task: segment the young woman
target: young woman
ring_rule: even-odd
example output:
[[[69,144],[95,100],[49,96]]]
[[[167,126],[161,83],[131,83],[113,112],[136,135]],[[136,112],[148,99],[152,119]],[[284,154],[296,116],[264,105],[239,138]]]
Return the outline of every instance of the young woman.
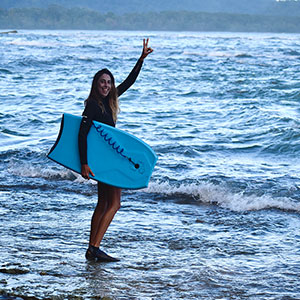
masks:
[[[135,81],[141,69],[144,60],[153,50],[148,45],[149,39],[143,41],[143,50],[141,56],[125,81],[116,87],[114,78],[111,72],[107,69],[103,69],[97,72],[94,76],[90,93],[85,103],[86,105],[84,110],[79,132],[78,141],[81,165],[81,174],[85,179],[89,179],[90,174],[94,175],[88,164],[87,157],[87,135],[90,129],[93,120],[107,124],[111,126],[115,126],[119,110],[118,99]],[[104,235],[120,206],[121,193],[121,189],[113,186],[98,182],[98,202],[91,220],[91,227],[89,245],[88,249],[86,253],[86,258],[90,260],[111,262],[119,260],[108,255],[99,248]]]

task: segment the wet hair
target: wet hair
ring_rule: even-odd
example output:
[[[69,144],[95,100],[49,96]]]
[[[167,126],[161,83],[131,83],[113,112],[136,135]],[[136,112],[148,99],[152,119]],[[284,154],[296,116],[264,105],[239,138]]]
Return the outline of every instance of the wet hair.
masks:
[[[104,98],[100,95],[98,86],[98,82],[100,78],[103,74],[106,74],[110,76],[111,80],[111,89],[108,96],[106,97],[109,97],[109,106],[111,109],[114,122],[116,122],[117,118],[117,115],[119,111],[119,106],[118,99],[117,90],[115,86],[115,82],[113,74],[107,69],[106,68],[99,71],[95,74],[93,79],[91,88],[90,93],[88,97],[85,102],[85,103],[90,100],[93,99],[97,101],[99,106],[103,113],[105,112],[105,108],[103,102]]]

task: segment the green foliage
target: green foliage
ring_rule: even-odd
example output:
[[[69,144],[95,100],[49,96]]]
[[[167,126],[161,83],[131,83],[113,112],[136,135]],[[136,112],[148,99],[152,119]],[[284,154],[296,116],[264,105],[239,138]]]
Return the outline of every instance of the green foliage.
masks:
[[[170,0],[166,1],[156,0],[103,0],[99,1],[91,0],[0,0],[0,8],[4,9],[19,8],[29,8],[33,7],[46,9],[50,5],[56,4],[66,8],[81,7],[103,13],[112,12],[118,15],[122,15],[126,13],[142,13],[168,11],[179,11],[186,10],[192,12],[207,12],[216,13],[220,12],[227,13],[250,14],[259,15],[273,15],[300,16],[300,1],[296,0],[286,0],[282,1],[270,0],[183,0]]]
[[[263,16],[240,14],[192,12],[185,11],[175,12],[170,11],[141,13],[129,13],[120,16],[112,13],[101,14],[101,13],[83,8],[66,8],[56,5],[51,5],[47,9],[37,8],[14,8],[7,10],[0,9],[0,28],[27,29],[81,29],[104,30],[163,30],[170,31],[174,30],[179,31],[223,31],[266,32],[300,32],[300,17],[270,16]]]

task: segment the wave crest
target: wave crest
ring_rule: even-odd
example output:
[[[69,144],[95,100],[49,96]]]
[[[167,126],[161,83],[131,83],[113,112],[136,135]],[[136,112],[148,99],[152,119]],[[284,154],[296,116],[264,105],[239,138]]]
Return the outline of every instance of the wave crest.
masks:
[[[300,212],[300,204],[286,197],[281,197],[275,198],[266,194],[261,196],[255,195],[246,195],[244,192],[236,193],[231,192],[228,188],[210,183],[193,183],[187,184],[183,183],[178,186],[173,186],[167,182],[151,182],[145,192],[152,193],[156,193],[169,196],[182,197],[180,196],[191,197],[196,202],[204,204],[214,204],[226,209],[239,212],[248,211],[254,211],[266,209],[278,209],[288,211]]]

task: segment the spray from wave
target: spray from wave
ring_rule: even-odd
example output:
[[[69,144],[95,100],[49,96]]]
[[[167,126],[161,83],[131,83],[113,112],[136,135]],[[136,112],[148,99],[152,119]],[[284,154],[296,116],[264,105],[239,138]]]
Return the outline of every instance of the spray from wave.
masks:
[[[239,212],[248,211],[254,211],[266,209],[278,209],[288,211],[300,212],[300,204],[286,197],[274,198],[268,195],[259,196],[255,195],[246,195],[244,192],[236,193],[231,192],[228,188],[209,183],[198,183],[182,184],[178,186],[173,186],[167,182],[151,182],[148,188],[143,191],[149,193],[156,193],[171,196],[184,196],[191,197],[199,203],[208,204],[214,204],[226,209]]]
[[[35,165],[29,162],[25,162],[21,163],[11,162],[8,167],[8,172],[13,175],[28,178],[40,178],[52,180],[73,180],[77,179],[75,173],[71,171],[66,169],[50,168],[46,168],[39,164]]]
[[[145,193],[151,193],[169,197],[178,199],[183,198],[190,198],[195,202],[201,204],[209,204],[216,205],[223,208],[238,212],[255,211],[266,209],[277,209],[285,211],[300,212],[300,203],[294,201],[290,198],[286,197],[274,197],[268,194],[260,195],[252,194],[250,195],[244,191],[238,192],[233,192],[225,185],[217,185],[212,183],[196,181],[189,183],[173,184],[166,181],[152,181],[147,188],[141,191]],[[34,164],[27,162],[10,162],[8,166],[7,171],[12,175],[25,178],[41,178],[45,180],[56,181],[68,180],[76,183],[95,184],[95,181],[86,181],[78,174],[59,166],[51,167],[45,167],[40,164]]]
[[[10,162],[8,166],[7,171],[12,175],[24,178],[39,178],[44,179],[50,181],[62,181],[66,180],[71,181],[76,183],[93,184],[97,183],[93,180],[86,181],[81,175],[74,172],[70,170],[60,166],[52,166],[46,167],[40,164],[33,164],[30,162]]]

